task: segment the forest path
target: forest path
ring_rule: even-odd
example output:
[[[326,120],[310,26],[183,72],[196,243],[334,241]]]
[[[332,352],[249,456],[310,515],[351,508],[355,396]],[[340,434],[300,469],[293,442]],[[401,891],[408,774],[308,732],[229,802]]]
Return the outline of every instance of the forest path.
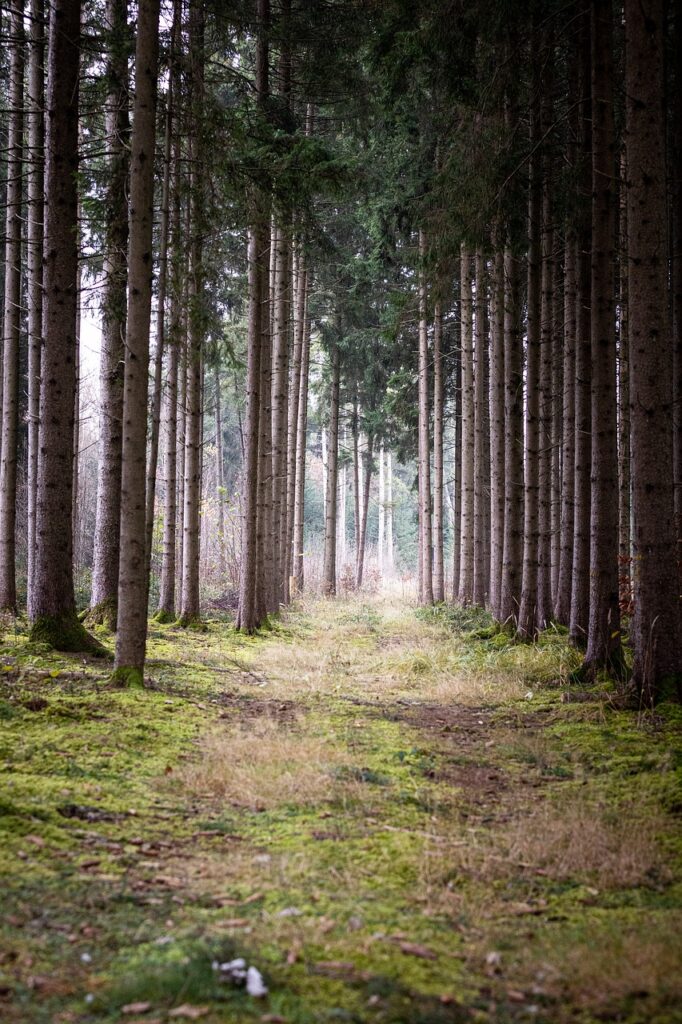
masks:
[[[566,703],[553,680],[573,664],[571,652],[557,633],[535,647],[516,646],[494,631],[484,613],[449,609],[419,612],[401,594],[301,603],[259,638],[241,638],[214,621],[203,634],[153,625],[150,636],[149,687],[141,692],[111,691],[99,666],[18,646],[5,682],[6,756],[14,771],[0,815],[8,832],[6,907],[0,938],[0,1020],[30,1024],[169,1023],[174,1020],[291,1022],[352,1021],[403,1024],[574,1020],[672,1021],[680,1019],[681,834],[679,816],[680,716],[642,720],[616,708],[604,691]],[[214,966],[241,957],[262,972],[270,993],[256,999]]]

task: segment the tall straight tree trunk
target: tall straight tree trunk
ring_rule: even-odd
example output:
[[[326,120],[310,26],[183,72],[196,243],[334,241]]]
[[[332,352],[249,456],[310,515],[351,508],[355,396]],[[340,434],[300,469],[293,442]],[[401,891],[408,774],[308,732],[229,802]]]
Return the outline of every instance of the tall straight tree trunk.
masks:
[[[523,346],[520,327],[520,285],[517,261],[509,247],[504,252],[504,403],[504,523],[501,588],[498,620],[516,627],[518,620],[522,583],[524,512],[523,413]]]
[[[126,327],[127,282],[129,141],[127,29],[127,0],[107,0],[107,20],[109,53],[107,68],[109,90],[106,102],[106,131],[109,154],[109,169],[106,215],[106,249],[102,306],[102,342],[99,373],[100,389],[98,475],[90,621],[104,623],[111,630],[116,629],[120,539],[121,482],[124,350]]]
[[[159,608],[157,615],[158,621],[172,621],[175,617],[178,492],[178,451],[179,375],[184,344],[182,325],[182,303],[183,287],[181,278],[184,248],[181,229],[182,197],[181,145],[178,87],[175,91],[175,110],[173,138],[173,201],[171,241],[172,247],[170,290],[170,310],[168,335],[165,403],[164,498],[164,509]],[[174,0],[173,24],[175,61],[171,71],[179,87],[181,36],[181,0]],[[183,360],[183,375],[186,383]]]
[[[382,443],[379,452],[379,481],[378,504],[378,531],[377,554],[377,565],[379,573],[383,576],[384,564],[385,536],[385,461],[384,448]]]
[[[359,438],[359,413],[357,393],[354,400],[352,422],[353,450],[353,483],[354,505],[354,534],[356,570],[355,577],[357,586],[360,546],[361,520],[360,465]]]
[[[303,552],[306,451],[309,366],[310,352],[310,322],[308,314],[308,284],[309,278],[306,273],[303,319],[303,332],[300,373],[299,401],[296,436],[296,477],[295,486],[293,556],[292,574],[296,581],[296,591],[302,591],[304,584],[304,556]]]
[[[191,84],[191,114],[193,125],[190,147],[191,168],[190,181],[191,232],[189,241],[190,261],[187,358],[188,362],[185,450],[185,499],[182,585],[180,623],[190,625],[200,618],[199,574],[200,570],[200,524],[203,409],[203,369],[204,295],[203,238],[205,233],[207,192],[205,187],[204,156],[201,121],[204,105],[204,0],[191,0],[189,10],[189,49]]]
[[[41,354],[43,289],[44,117],[45,12],[44,0],[31,0],[30,10],[27,133],[29,160],[27,190],[27,280],[28,326],[28,464],[27,585],[29,606],[31,601],[36,536],[36,508]]]
[[[623,669],[620,624],[618,573],[618,501],[613,499],[618,492],[618,472],[615,315],[614,289],[615,239],[615,207],[613,199],[613,182],[616,171],[616,154],[613,103],[613,43],[612,8],[610,0],[592,0],[592,242],[591,281],[592,299],[591,322],[592,388],[591,393],[592,427],[590,610],[585,669],[592,674],[602,667],[620,674]]]
[[[218,355],[214,365],[215,416],[216,438],[216,490],[217,496],[218,520],[219,570],[222,578],[227,572],[226,548],[225,519],[225,508],[224,465],[221,404],[220,359]]]
[[[257,521],[256,544],[257,575],[256,616],[259,623],[270,613],[278,612],[280,605],[280,592],[276,570],[278,536],[275,530],[272,445],[272,326],[274,315],[270,315],[276,304],[270,284],[273,280],[270,264],[276,249],[274,237],[270,238],[266,233],[264,238],[259,270],[261,281],[260,287],[261,305],[260,316],[261,336],[259,435]],[[267,233],[267,225],[264,220],[264,227]]]
[[[419,598],[421,604],[432,605],[434,600],[433,584],[430,459],[429,428],[429,388],[428,373],[429,357],[428,344],[426,271],[424,265],[426,254],[426,242],[424,232],[420,228],[419,235],[419,252],[421,264],[419,275],[419,340],[418,363],[418,459],[420,526],[422,537],[421,555],[422,559],[421,585]]]
[[[461,482],[462,460],[462,366],[461,335],[455,353],[454,382],[454,399],[455,405],[454,414],[455,440],[453,460],[453,517],[452,600],[457,601],[459,594],[460,564],[461,558],[461,511],[462,497]]]
[[[552,313],[552,382],[551,407],[551,593],[552,616],[558,588],[561,542],[561,486],[562,464],[564,374],[563,359],[563,260],[555,250]]]
[[[363,581],[369,502],[372,474],[374,436],[369,432],[366,437],[366,450],[364,454],[364,469],[362,489],[362,497],[360,511],[360,529],[357,578],[356,582],[357,590],[361,589]]]
[[[297,426],[300,403],[302,358],[307,277],[302,243],[298,243],[295,282],[293,289],[294,304],[293,346],[289,387],[288,418],[286,516],[286,541],[284,555],[286,560],[284,570],[290,592],[293,572],[293,557],[294,535],[297,441]]]
[[[124,383],[121,505],[121,545],[119,571],[118,625],[115,658],[115,678],[127,685],[141,685],[143,677],[147,628],[147,604],[148,596],[145,543],[146,451],[149,350],[152,289],[152,249],[154,198],[154,168],[158,58],[159,0],[139,0],[135,65],[136,84],[130,160],[129,278]]]
[[[627,193],[626,188],[627,172],[624,152],[621,156],[621,172],[619,206],[619,242],[620,248],[619,271],[618,362],[618,471],[619,506],[619,536],[618,549],[619,571],[619,591],[621,607],[628,607],[631,596],[631,459],[629,372],[628,289]]]
[[[505,433],[504,400],[505,396],[504,335],[504,251],[496,231],[491,298],[491,324],[490,383],[489,401],[490,413],[490,455],[491,459],[490,494],[491,526],[490,549],[490,605],[494,615],[499,619],[504,535],[505,453]]]
[[[560,539],[559,565],[554,614],[556,621],[565,626],[569,624],[571,601],[571,583],[573,560],[574,489],[575,471],[575,403],[576,331],[576,267],[578,258],[576,233],[572,225],[567,222],[564,249],[564,319],[563,342],[563,413]]]
[[[339,490],[337,532],[337,561],[340,568],[344,567],[347,561],[347,517],[346,512],[348,488],[348,466],[345,460],[340,464],[339,471],[340,480],[339,485]],[[343,447],[344,457],[347,448],[346,428],[344,427]]]
[[[336,562],[338,463],[339,394],[340,384],[340,355],[337,342],[333,342],[330,353],[331,371],[330,409],[328,435],[328,460],[324,549],[322,589],[324,596],[336,595]]]
[[[523,566],[522,587],[518,621],[518,632],[522,638],[532,639],[536,636],[537,620],[539,518],[539,451],[540,447],[539,402],[539,378],[541,342],[542,196],[541,161],[537,148],[542,136],[540,101],[541,76],[537,67],[534,71],[530,116],[530,140],[532,155],[530,160],[528,225],[529,229],[528,272],[525,437],[525,478]]]
[[[166,103],[165,130],[159,250],[159,267],[157,293],[157,305],[153,387],[151,407],[151,431],[147,469],[145,539],[146,561],[146,573],[149,586],[152,554],[156,490],[163,382],[163,363],[166,345],[166,298],[168,287],[168,268],[170,213],[171,167],[171,151],[174,115],[173,108],[176,97],[175,67],[178,61],[176,54],[180,26],[177,8],[174,15],[171,52],[170,56],[171,72]]]
[[[285,599],[284,574],[286,562],[281,544],[282,523],[286,513],[286,476],[287,454],[286,450],[288,382],[289,300],[290,276],[290,226],[279,223],[277,231],[275,285],[273,305],[272,401],[271,446],[272,454],[272,489],[274,578],[276,582],[278,604]]]
[[[390,576],[392,576],[394,571],[393,526],[393,483],[392,460],[392,454],[389,450],[387,453],[386,472],[386,567]]]
[[[76,618],[72,561],[72,473],[73,447],[78,258],[77,229],[77,197],[80,12],[79,0],[53,0],[50,10],[47,90],[46,95],[46,186],[44,260],[43,343],[41,378],[39,442],[36,506],[36,545],[33,585],[29,612],[32,639],[48,643],[60,650],[92,650],[96,646]]]
[[[434,602],[445,602],[444,540],[443,513],[444,515],[443,469],[444,418],[443,345],[443,322],[442,303],[437,301],[434,308],[433,360],[434,364],[433,383],[433,421],[433,540],[434,552],[433,575],[433,592]]]
[[[591,34],[589,9],[587,5],[581,14],[578,61],[579,77],[579,132],[577,216],[577,264],[576,319],[577,333],[575,355],[575,400],[574,525],[572,587],[569,632],[572,643],[581,649],[586,646],[589,622],[591,487],[591,344],[591,235],[589,198],[592,194],[590,158],[592,143],[590,56],[591,52]]]
[[[479,247],[475,256],[476,291],[475,312],[474,433],[474,574],[473,597],[475,605],[485,606],[487,595],[488,564],[486,557],[486,513],[489,509],[489,467],[488,432],[486,428],[489,422],[486,410],[488,395],[486,388],[487,346],[486,317],[486,268],[483,253]]]
[[[248,342],[246,396],[246,438],[244,468],[243,528],[239,608],[236,627],[247,633],[253,633],[258,625],[256,604],[257,562],[259,427],[261,399],[261,353],[263,326],[269,335],[268,325],[261,324],[263,296],[262,270],[264,246],[268,243],[269,208],[264,190],[256,189],[250,199],[251,204],[248,249]],[[268,97],[268,36],[270,16],[269,0],[257,0],[256,67],[256,95],[259,106],[263,111]]]
[[[664,0],[626,0],[626,81],[627,207],[629,250],[630,409],[632,432],[632,455],[634,538],[634,617],[631,634],[634,651],[633,678],[644,702],[651,703],[677,686],[678,694],[682,689],[682,648],[679,577],[672,551],[675,546],[674,499],[671,469],[673,454],[671,423],[673,399],[671,384],[672,350],[667,297],[665,123],[661,99],[664,89]]]
[[[9,103],[10,107],[7,162],[7,180],[3,338],[2,436],[0,468],[0,610],[16,611],[16,502],[18,447],[19,378],[19,348],[21,324],[21,276],[23,138],[23,81],[25,54],[24,50],[23,5],[16,0],[10,16],[11,47],[9,77]]]
[[[461,471],[460,564],[458,596],[461,603],[468,604],[473,600],[474,572],[474,470],[475,420],[472,285],[472,264],[470,252],[463,243],[461,250],[461,294],[460,298],[461,340],[461,438]]]
[[[671,273],[673,346],[673,466],[677,561],[680,577],[680,589],[682,593],[682,0],[674,0],[674,51],[675,57],[674,74],[673,131],[671,160],[673,181],[672,194],[672,250]]]
[[[182,307],[180,312],[178,342],[178,372],[176,474],[176,531],[175,580],[174,595],[179,598],[182,588],[182,577],[184,538],[185,435],[186,431],[187,359],[187,301],[188,291],[186,275],[181,288],[181,297]]]
[[[553,315],[554,259],[554,235],[552,219],[553,214],[551,198],[553,190],[552,159],[548,154],[543,161],[542,178],[541,305],[541,332],[539,368],[539,440],[538,463],[538,582],[536,623],[539,630],[545,629],[551,621],[553,610],[553,595],[551,581],[552,519],[552,437],[554,332]],[[543,124],[551,123],[552,114],[551,103],[547,102],[543,106]]]

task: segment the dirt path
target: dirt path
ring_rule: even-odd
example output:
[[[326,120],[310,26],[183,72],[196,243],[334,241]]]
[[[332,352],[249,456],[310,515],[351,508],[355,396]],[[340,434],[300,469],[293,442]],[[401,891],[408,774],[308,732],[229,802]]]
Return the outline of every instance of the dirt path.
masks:
[[[562,689],[539,687],[570,665],[570,653],[558,636],[539,649],[513,647],[464,615],[419,617],[401,600],[322,602],[298,610],[263,640],[239,641],[217,624],[199,636],[164,627],[152,636],[151,688],[135,695],[105,691],[90,667],[49,660],[37,675],[35,654],[17,647],[6,675],[7,722],[17,737],[7,756],[15,769],[0,822],[13,820],[7,857],[8,896],[0,950],[0,1018],[13,1022],[204,1021],[403,1022],[625,1020],[675,1021],[679,1002],[680,846],[679,714],[641,722],[597,692],[578,704],[562,702]],[[262,972],[269,994],[256,999],[213,966],[241,957]]]

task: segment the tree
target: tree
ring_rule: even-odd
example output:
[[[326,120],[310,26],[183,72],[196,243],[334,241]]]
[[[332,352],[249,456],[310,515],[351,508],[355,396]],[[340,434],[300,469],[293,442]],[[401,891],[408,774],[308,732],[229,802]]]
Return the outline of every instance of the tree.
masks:
[[[509,623],[515,628],[517,624],[521,597],[523,554],[523,504],[524,482],[523,445],[523,351],[520,327],[519,271],[517,260],[508,246],[504,254],[504,372],[505,376],[504,391],[505,396],[504,419],[504,519],[502,571],[498,617],[502,623]]]
[[[326,482],[326,507],[322,590],[327,597],[336,594],[336,561],[337,515],[338,465],[339,401],[340,375],[340,351],[336,339],[332,339],[330,349],[331,378],[330,387],[330,404],[328,434],[328,466]]]
[[[109,154],[105,239],[104,282],[102,305],[102,342],[100,358],[99,448],[97,498],[90,621],[103,623],[111,629],[116,629],[120,541],[121,472],[123,422],[123,375],[125,351],[128,262],[128,203],[129,145],[127,0],[108,0],[106,11],[108,54],[106,73],[108,87],[105,110],[105,125]]]
[[[8,144],[3,338],[2,433],[0,471],[0,610],[17,611],[16,582],[16,509],[19,389],[19,349],[21,321],[22,172],[23,168],[23,99],[24,49],[23,10],[18,0],[11,11],[10,27],[11,37],[10,87],[9,95],[10,111]]]
[[[588,639],[584,670],[592,674],[602,667],[621,675],[623,668],[620,628],[618,573],[618,502],[613,499],[618,489],[617,460],[615,308],[614,304],[615,218],[612,184],[616,166],[615,135],[613,117],[612,9],[610,0],[592,0],[592,183],[591,346],[592,360],[591,415],[592,421],[591,486],[590,603]]]
[[[633,680],[646,704],[663,697],[676,682],[679,692],[682,678],[682,646],[678,571],[673,556],[676,540],[673,517],[672,438],[671,336],[667,300],[665,122],[660,99],[663,94],[664,44],[664,5],[662,0],[626,0],[626,100],[627,202],[629,248],[630,413],[631,417],[634,537],[634,564],[633,581],[635,612],[631,630],[634,653]]]
[[[504,251],[500,239],[496,237],[491,294],[491,312],[490,385],[489,393],[490,415],[490,442],[491,464],[490,488],[491,531],[490,546],[491,550],[489,571],[490,579],[490,605],[494,615],[500,618],[500,602],[504,539],[505,489],[505,423],[504,402],[505,392],[504,335],[504,292],[505,288]]]
[[[461,388],[462,411],[461,416],[461,528],[461,546],[458,599],[462,604],[469,604],[473,600],[474,566],[474,448],[475,440],[473,320],[472,295],[472,262],[470,252],[463,243],[461,250],[460,298],[462,379]]]
[[[421,591],[419,597],[422,604],[433,604],[434,598],[433,585],[431,499],[429,424],[429,392],[428,369],[429,362],[427,308],[428,295],[424,262],[426,255],[426,243],[424,231],[419,231],[419,253],[421,262],[419,280],[419,339],[418,362],[418,444],[419,504],[421,544]]]
[[[100,649],[78,621],[75,604],[72,558],[72,468],[73,458],[78,260],[77,227],[77,198],[80,8],[79,0],[54,0],[50,8],[46,105],[46,170],[45,191],[43,344],[41,378],[36,505],[36,548],[29,611],[32,639],[48,643],[59,650],[95,651]]]
[[[124,380],[121,502],[121,539],[119,573],[119,600],[114,677],[123,684],[138,685],[142,683],[145,658],[148,592],[146,574],[145,527],[146,503],[146,448],[149,348],[152,288],[152,250],[154,166],[158,61],[159,0],[139,0],[135,62],[136,80],[130,159],[130,217],[129,221],[128,294]]]

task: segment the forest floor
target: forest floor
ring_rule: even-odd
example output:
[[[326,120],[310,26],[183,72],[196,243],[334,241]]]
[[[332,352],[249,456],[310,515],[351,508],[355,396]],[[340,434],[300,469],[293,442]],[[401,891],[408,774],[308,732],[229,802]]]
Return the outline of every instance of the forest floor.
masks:
[[[516,645],[493,631],[483,613],[443,609],[423,614],[397,595],[304,602],[258,638],[241,639],[224,623],[212,621],[202,633],[151,624],[147,688],[135,692],[110,689],[103,662],[56,654],[30,644],[20,625],[7,624],[0,655],[0,1020],[5,1024],[58,1024],[279,1021],[297,1024],[338,1021],[444,1024],[448,1022],[682,1022],[682,708],[671,704],[642,714],[624,709],[608,683],[579,693],[566,682],[576,658],[559,632],[549,630],[534,647]],[[215,967],[240,956],[262,973],[270,993],[257,999]]]

